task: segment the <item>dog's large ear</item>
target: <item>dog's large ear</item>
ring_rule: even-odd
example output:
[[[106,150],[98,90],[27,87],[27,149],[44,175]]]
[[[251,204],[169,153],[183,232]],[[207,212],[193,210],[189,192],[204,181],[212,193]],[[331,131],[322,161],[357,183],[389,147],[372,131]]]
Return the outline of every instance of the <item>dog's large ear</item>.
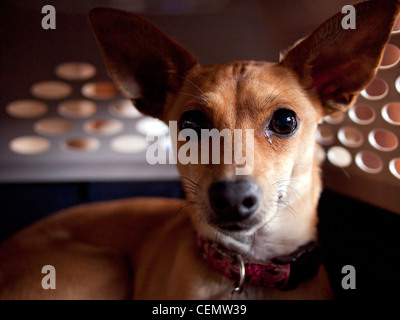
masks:
[[[355,29],[345,29],[346,23],[342,27],[342,21],[347,22],[350,17],[351,11],[344,14],[337,14],[323,24],[307,37],[298,43],[281,58],[281,65],[289,67],[297,73],[304,88],[314,91],[320,100],[324,109],[324,115],[340,110],[344,111],[354,102],[358,94],[368,84],[375,74],[399,10],[399,0],[372,0],[354,4],[355,14],[352,18],[355,22]]]
[[[153,24],[136,15],[115,9],[107,8],[94,8],[89,13],[89,19],[105,60],[107,68],[114,81],[123,93],[134,102],[135,106],[142,112],[149,115],[162,118],[167,92],[176,92],[182,84],[184,74],[190,69],[197,64],[197,59],[184,48],[170,38]]]

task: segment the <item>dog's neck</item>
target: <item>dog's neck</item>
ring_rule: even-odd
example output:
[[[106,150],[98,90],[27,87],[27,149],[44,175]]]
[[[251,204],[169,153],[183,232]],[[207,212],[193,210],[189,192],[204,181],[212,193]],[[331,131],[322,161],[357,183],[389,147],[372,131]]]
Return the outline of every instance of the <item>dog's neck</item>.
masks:
[[[312,278],[317,274],[321,259],[320,248],[317,242],[312,241],[300,247],[289,255],[281,256],[276,258],[271,261],[258,261],[246,260],[241,256],[222,248],[217,244],[207,240],[197,235],[196,239],[197,245],[203,258],[209,267],[229,279],[235,282],[234,291],[240,294],[243,291],[245,284],[288,290],[294,288],[302,281]]]

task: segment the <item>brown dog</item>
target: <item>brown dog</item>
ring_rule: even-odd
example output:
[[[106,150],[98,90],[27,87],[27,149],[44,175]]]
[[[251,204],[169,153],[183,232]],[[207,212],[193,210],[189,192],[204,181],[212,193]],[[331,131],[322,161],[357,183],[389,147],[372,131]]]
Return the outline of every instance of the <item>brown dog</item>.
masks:
[[[51,216],[20,232],[0,247],[0,297],[4,299],[26,298],[31,299],[222,299],[231,297],[301,299],[331,298],[332,294],[324,268],[319,263],[317,248],[317,204],[321,189],[316,131],[324,116],[333,112],[346,110],[375,74],[400,6],[398,1],[374,0],[356,4],[356,29],[344,29],[341,23],[344,15],[339,14],[330,19],[284,54],[279,63],[244,61],[202,67],[192,55],[149,22],[135,15],[112,9],[99,8],[91,11],[90,20],[112,77],[124,94],[131,99],[141,112],[161,119],[167,123],[177,121],[179,130],[190,129],[198,133],[203,129],[254,130],[253,143],[246,145],[246,152],[252,152],[251,169],[246,175],[237,175],[238,163],[177,163],[188,199],[134,199],[79,206]],[[55,267],[56,289],[43,289],[41,268],[47,265]],[[176,149],[182,148],[186,141],[175,141]]]

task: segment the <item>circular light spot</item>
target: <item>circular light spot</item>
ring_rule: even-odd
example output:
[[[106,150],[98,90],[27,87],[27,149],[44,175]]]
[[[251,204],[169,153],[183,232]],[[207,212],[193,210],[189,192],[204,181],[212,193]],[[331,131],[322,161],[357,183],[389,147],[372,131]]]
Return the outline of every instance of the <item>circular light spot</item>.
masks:
[[[359,168],[368,173],[374,173],[372,174],[378,173],[382,170],[383,166],[383,162],[379,156],[372,152],[366,151],[362,151],[356,154],[355,161],[356,163]]]
[[[395,45],[391,44],[387,44],[387,45],[384,51],[380,66],[379,68],[381,69],[385,69],[390,68],[396,65],[400,59],[400,49]]]
[[[346,167],[350,165],[352,161],[352,157],[349,151],[346,149],[342,147],[338,146],[334,146],[329,149],[327,153],[327,159],[334,165],[338,167]]]
[[[137,118],[142,116],[142,114],[134,107],[133,103],[129,100],[118,100],[120,101],[116,101],[111,104],[109,110],[112,115],[123,118]]]
[[[63,116],[73,118],[85,118],[91,116],[97,111],[97,107],[95,103],[91,101],[87,100],[68,100],[61,103],[58,108],[58,112]]]
[[[392,29],[392,33],[395,34],[400,33],[400,16],[398,16]]]
[[[112,82],[92,82],[85,84],[82,88],[82,94],[88,98],[90,98],[100,100],[104,100],[113,98],[119,95],[119,91],[114,85]]]
[[[400,94],[400,77],[398,77],[395,82],[395,87],[398,93]]]
[[[382,117],[388,122],[395,125],[400,125],[400,102],[394,102],[386,105],[382,108]]]
[[[389,169],[392,174],[397,178],[400,179],[400,158],[394,158],[396,159],[392,159],[389,163]]]
[[[332,130],[326,127],[322,126],[317,128],[317,142],[321,144],[322,145],[331,145],[334,141],[334,134]]]
[[[136,135],[123,135],[125,136],[121,136],[114,138],[111,142],[111,149],[112,149],[117,152],[127,154],[135,154],[143,152],[147,149],[148,145],[148,143],[144,137]]]
[[[91,120],[86,122],[84,125],[84,130],[89,133],[103,135],[112,135],[122,131],[123,127],[123,126],[122,122],[114,119],[94,119],[96,120]]]
[[[388,130],[384,129],[376,129],[372,131],[368,134],[368,139],[371,145],[377,149],[383,151],[391,151],[397,148],[398,144],[398,139],[395,134]]]
[[[388,91],[388,86],[386,82],[382,79],[378,78],[374,78],[369,84],[361,93],[361,95],[365,98],[369,100],[378,100],[383,98],[387,95]]]
[[[330,124],[339,124],[343,122],[345,117],[343,112],[336,112],[324,117],[324,121]]]
[[[48,106],[44,103],[40,101],[34,100],[18,100],[13,102],[12,102],[7,105],[6,111],[9,115],[20,118],[34,118],[44,115],[48,110]]]
[[[67,62],[60,65],[56,67],[55,72],[57,76],[66,80],[84,80],[88,79],[92,77],[96,74],[96,68],[92,65],[88,63],[84,62]]]
[[[355,105],[350,108],[348,114],[351,120],[358,124],[365,125],[370,124],[375,120],[376,116],[374,109],[371,106],[367,105],[357,104],[359,105]]]
[[[80,152],[92,152],[96,150],[100,147],[100,143],[97,139],[89,137],[84,137],[80,138],[72,138],[67,140],[63,142],[62,147],[63,149],[67,151]]]
[[[46,151],[50,148],[50,144],[49,140],[41,137],[33,136],[22,136],[24,137],[19,137],[12,140],[9,145],[10,149],[14,152],[20,154],[29,155],[34,154],[38,154],[42,153]]]
[[[69,121],[64,119],[56,118],[47,118],[49,119],[45,119],[37,121],[34,125],[34,129],[37,133],[47,135],[54,135],[66,133],[72,129],[72,123]]]
[[[317,148],[317,157],[319,161],[319,163],[323,163],[326,159],[326,152],[324,148],[318,145]]]
[[[362,145],[364,139],[362,134],[358,129],[351,127],[342,127],[338,132],[338,138],[341,143],[348,147],[356,148]]]
[[[138,121],[136,125],[136,130],[140,133],[146,136],[154,136],[167,135],[169,130],[167,125],[163,122],[160,120],[154,118],[150,118],[148,117]]]
[[[72,93],[72,87],[66,83],[59,81],[44,81],[33,84],[31,88],[31,92],[35,97],[43,99],[47,99],[52,100],[65,98]]]

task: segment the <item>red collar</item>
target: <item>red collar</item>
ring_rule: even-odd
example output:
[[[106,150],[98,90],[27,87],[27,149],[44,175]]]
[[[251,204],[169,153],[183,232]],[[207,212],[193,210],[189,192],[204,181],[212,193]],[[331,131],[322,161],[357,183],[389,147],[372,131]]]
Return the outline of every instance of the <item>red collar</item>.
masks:
[[[246,284],[253,285],[257,285],[288,290],[296,287],[299,282],[312,278],[317,274],[319,265],[321,264],[319,245],[315,242],[311,242],[303,246],[299,247],[296,251],[289,255],[276,258],[268,262],[256,262],[244,261],[244,280]],[[241,265],[235,254],[220,247],[215,243],[197,236],[197,245],[201,252],[203,258],[211,268],[233,281],[240,282]]]

